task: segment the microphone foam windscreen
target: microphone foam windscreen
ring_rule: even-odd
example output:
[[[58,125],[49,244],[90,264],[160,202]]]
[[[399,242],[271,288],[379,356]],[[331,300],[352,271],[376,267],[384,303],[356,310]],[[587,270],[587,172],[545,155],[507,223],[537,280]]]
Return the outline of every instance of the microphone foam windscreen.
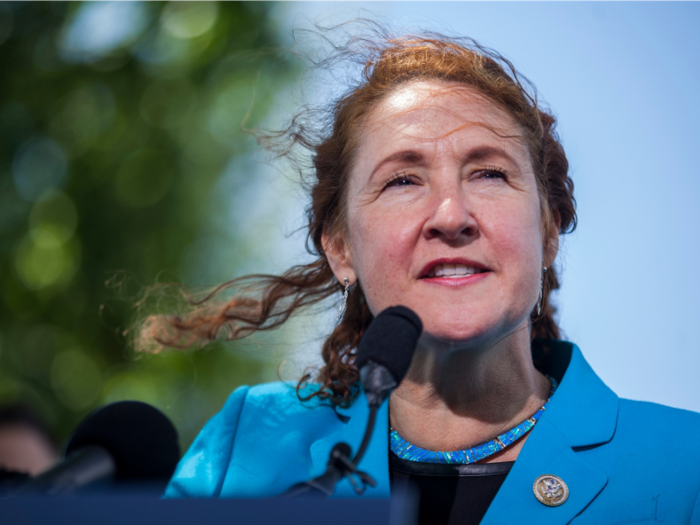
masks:
[[[179,460],[180,454],[176,429],[164,414],[148,404],[136,401],[123,401],[108,405],[92,413],[78,425],[66,448],[66,457],[72,452],[86,446],[99,446],[106,450],[116,462],[116,481],[127,481],[167,479],[171,477]]]
[[[421,320],[412,310],[403,306],[395,306],[382,311],[371,323],[360,342],[355,363],[359,370],[370,360],[386,367],[392,373],[398,384],[402,380],[409,368],[419,338],[423,329]]]

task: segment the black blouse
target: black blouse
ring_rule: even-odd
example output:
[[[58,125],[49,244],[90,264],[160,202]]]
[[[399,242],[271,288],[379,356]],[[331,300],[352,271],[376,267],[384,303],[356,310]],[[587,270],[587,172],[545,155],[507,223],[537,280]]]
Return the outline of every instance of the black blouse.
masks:
[[[399,458],[390,451],[390,477],[392,490],[416,494],[419,498],[419,510],[418,525],[475,525],[480,523],[493,499],[513,466],[514,462],[506,462],[460,465],[428,463],[410,461]]]

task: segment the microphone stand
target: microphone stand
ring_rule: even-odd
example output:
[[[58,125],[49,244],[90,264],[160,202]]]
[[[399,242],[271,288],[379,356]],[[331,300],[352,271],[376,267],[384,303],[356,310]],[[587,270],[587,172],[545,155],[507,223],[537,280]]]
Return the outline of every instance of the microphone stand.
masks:
[[[14,492],[12,496],[23,496],[40,494],[52,496],[70,493],[81,487],[101,482],[107,482],[113,478],[116,468],[114,459],[105,448],[97,446],[88,446],[79,449],[70,454],[66,460],[47,471],[27,481]]]
[[[357,465],[365,453],[374,429],[378,407],[370,407],[370,415],[363,439],[356,455],[350,461],[351,449],[347,443],[341,442],[335,445],[331,451],[326,470],[322,475],[305,482],[295,484],[278,497],[285,499],[291,499],[303,497],[314,498],[325,498],[330,496],[334,493],[336,484],[347,476],[353,486],[355,492],[359,495],[363,494],[367,486],[376,487],[376,481],[368,474],[357,469]],[[355,481],[354,476],[360,479],[360,484]]]
[[[301,497],[329,497],[334,493],[335,485],[343,478],[347,476],[357,494],[362,496],[367,486],[376,487],[376,481],[368,474],[356,468],[367,450],[373,433],[379,408],[390,392],[397,384],[396,380],[386,367],[371,360],[360,370],[361,380],[369,405],[369,412],[368,421],[362,441],[355,456],[350,461],[351,449],[347,443],[338,443],[331,451],[326,471],[321,475],[309,481],[295,484],[279,497],[287,499]],[[356,482],[353,476],[359,477],[360,485]]]

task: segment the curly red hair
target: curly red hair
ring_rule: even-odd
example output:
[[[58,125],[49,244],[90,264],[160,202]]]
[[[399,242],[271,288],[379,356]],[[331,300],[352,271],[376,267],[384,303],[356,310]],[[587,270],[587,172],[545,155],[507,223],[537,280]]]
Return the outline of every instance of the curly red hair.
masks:
[[[327,115],[329,125],[319,134],[299,115],[283,132],[266,135],[267,139],[285,139],[288,146],[302,146],[313,153],[313,173],[309,185],[311,203],[307,209],[308,229],[307,249],[317,258],[309,264],[292,267],[282,275],[250,275],[223,284],[185,316],[149,316],[140,332],[139,347],[187,347],[223,337],[229,340],[238,339],[257,331],[274,329],[284,323],[298,309],[320,302],[341,290],[323,252],[322,235],[342,235],[345,227],[345,195],[351,163],[357,147],[359,131],[368,112],[397,87],[416,80],[432,79],[458,83],[475,90],[510,115],[519,125],[530,153],[538,186],[545,234],[557,227],[561,235],[573,231],[577,223],[572,181],[568,173],[568,161],[555,130],[556,119],[539,105],[534,87],[518,73],[509,61],[496,52],[482,47],[471,39],[451,38],[433,34],[411,35],[393,39],[375,27],[371,38],[353,38],[347,45],[334,47],[333,58],[359,58],[364,64],[360,81],[332,104]],[[360,283],[350,292],[345,316],[323,343],[321,354],[325,364],[315,379],[322,386],[309,395],[325,398],[338,405],[349,405],[357,391],[358,371],[354,364],[354,351],[373,317],[366,303]],[[531,316],[531,338],[558,339],[560,335],[549,296],[560,285],[556,270],[550,266],[544,276],[542,312]],[[217,292],[233,287],[241,288],[253,293],[239,294],[224,302],[213,300]],[[307,374],[299,383],[300,387],[312,378]]]

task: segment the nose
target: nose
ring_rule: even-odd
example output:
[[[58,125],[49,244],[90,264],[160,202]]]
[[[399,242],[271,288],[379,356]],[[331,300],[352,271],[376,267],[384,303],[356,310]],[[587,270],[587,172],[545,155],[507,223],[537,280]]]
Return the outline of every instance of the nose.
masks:
[[[453,244],[462,241],[466,242],[474,238],[478,232],[477,223],[468,206],[467,197],[464,193],[459,183],[448,187],[436,188],[431,203],[430,216],[424,224],[423,233],[427,239],[441,238],[446,241]]]

